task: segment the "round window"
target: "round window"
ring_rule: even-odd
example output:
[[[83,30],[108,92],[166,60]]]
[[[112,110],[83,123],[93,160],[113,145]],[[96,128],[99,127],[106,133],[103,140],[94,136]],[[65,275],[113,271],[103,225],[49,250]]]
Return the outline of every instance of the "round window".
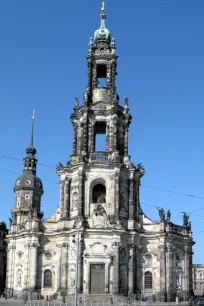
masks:
[[[47,253],[46,251],[45,256],[47,259],[51,259],[52,255],[52,253],[48,252]]]
[[[18,180],[16,184],[19,185],[20,185],[20,180]]]
[[[36,185],[36,187],[40,187],[41,186],[40,182],[37,182]]]
[[[25,194],[25,199],[29,199],[29,194]]]
[[[152,255],[150,254],[146,254],[145,257],[147,260],[151,260],[152,259]]]
[[[30,185],[31,183],[31,181],[30,180],[26,180],[25,183],[26,185]]]

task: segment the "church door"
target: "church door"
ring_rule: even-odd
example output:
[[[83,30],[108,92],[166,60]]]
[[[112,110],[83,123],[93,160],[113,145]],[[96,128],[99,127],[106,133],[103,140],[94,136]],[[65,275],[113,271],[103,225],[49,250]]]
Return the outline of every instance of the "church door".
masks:
[[[90,269],[91,279],[90,288],[91,294],[104,294],[105,292],[105,264],[91,264]]]

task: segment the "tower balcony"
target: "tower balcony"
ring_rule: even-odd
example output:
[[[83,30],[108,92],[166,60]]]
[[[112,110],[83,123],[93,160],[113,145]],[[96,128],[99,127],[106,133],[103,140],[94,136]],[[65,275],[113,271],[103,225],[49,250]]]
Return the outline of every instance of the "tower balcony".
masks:
[[[98,152],[94,152],[90,154],[90,159],[91,163],[102,164],[107,164],[109,163],[108,156],[109,154],[107,152],[99,151]]]

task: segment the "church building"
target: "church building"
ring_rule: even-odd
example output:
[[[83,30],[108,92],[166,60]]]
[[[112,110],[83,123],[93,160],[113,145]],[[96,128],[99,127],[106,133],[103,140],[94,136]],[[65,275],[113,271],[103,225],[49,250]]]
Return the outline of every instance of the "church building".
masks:
[[[187,301],[192,293],[192,249],[193,243],[191,227],[185,214],[183,227],[172,223],[170,210],[166,215],[163,209],[159,209],[160,221],[153,221],[145,215],[140,204],[140,181],[145,173],[144,167],[140,164],[136,166],[131,162],[128,150],[128,134],[132,118],[129,112],[129,105],[127,97],[121,104],[116,86],[117,66],[116,42],[105,25],[106,17],[104,3],[101,9],[101,25],[89,42],[87,59],[88,69],[88,79],[83,101],[80,105],[77,97],[74,103],[74,110],[71,116],[73,127],[73,151],[66,165],[58,164],[56,171],[60,179],[60,203],[53,216],[45,220],[41,208],[41,199],[43,195],[43,183],[37,175],[37,162],[32,129],[30,145],[26,150],[22,175],[16,179],[14,188],[15,200],[8,237],[6,291],[9,296],[20,296],[24,291],[29,291],[32,298],[51,296],[57,298],[73,296],[76,283],[78,293],[84,296],[99,295],[108,296],[132,296],[136,294],[162,301],[175,301],[176,295]],[[97,151],[97,136],[105,134],[106,146],[105,151]]]

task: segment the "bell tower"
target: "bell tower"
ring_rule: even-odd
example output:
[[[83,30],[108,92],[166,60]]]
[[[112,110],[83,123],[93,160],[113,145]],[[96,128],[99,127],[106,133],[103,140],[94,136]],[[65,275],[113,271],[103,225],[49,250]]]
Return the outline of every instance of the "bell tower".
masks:
[[[128,130],[132,118],[129,112],[128,98],[125,98],[123,107],[119,103],[119,96],[116,89],[117,62],[116,47],[116,43],[114,38],[111,39],[111,33],[105,26],[106,16],[105,7],[103,2],[100,15],[101,23],[100,28],[94,32],[94,41],[91,37],[88,46],[88,54],[87,58],[88,66],[88,82],[84,97],[83,105],[80,105],[78,98],[75,98],[74,111],[71,116],[73,127],[73,149],[70,161],[65,166],[59,165],[57,169],[57,173],[61,178],[60,220],[67,220],[76,218],[81,220],[90,227],[94,223],[90,220],[93,216],[93,212],[101,208],[106,215],[106,219],[116,220],[121,227],[127,228],[135,228],[136,224],[139,220],[139,190],[140,178],[144,175],[144,170],[142,166],[135,167],[131,162],[128,153]],[[104,151],[98,151],[97,147],[98,135],[104,134],[105,139]]]

